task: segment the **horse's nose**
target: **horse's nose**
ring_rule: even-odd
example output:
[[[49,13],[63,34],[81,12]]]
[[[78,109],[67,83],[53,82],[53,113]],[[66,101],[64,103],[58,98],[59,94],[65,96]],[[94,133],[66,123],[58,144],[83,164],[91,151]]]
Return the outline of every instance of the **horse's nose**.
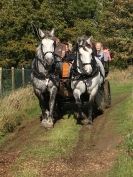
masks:
[[[53,55],[51,54],[47,55],[46,58],[47,62],[49,65],[53,63],[54,59]]]

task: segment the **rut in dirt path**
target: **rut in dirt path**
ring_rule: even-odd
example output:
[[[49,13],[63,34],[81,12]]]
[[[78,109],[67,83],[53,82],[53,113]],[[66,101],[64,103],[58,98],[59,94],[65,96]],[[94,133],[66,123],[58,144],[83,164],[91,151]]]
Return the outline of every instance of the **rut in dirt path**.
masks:
[[[36,119],[29,122],[28,122],[20,127],[14,133],[10,134],[8,141],[1,146],[0,147],[0,177],[6,177],[8,176],[8,172],[13,163],[17,160],[27,145],[33,143],[37,136],[38,135],[46,136],[45,135],[44,129],[37,125],[39,124],[38,119]],[[9,175],[9,177],[13,177],[11,176]],[[32,132],[31,130],[32,128]]]
[[[72,154],[70,154],[69,158],[64,158],[56,159],[51,162],[48,163],[43,169],[42,177],[51,177],[49,176],[58,177],[82,177],[86,176],[91,177],[95,176],[100,177],[104,177],[109,169],[110,169],[117,155],[117,147],[120,143],[121,141],[121,137],[114,132],[113,127],[114,127],[112,123],[108,118],[108,114],[110,113],[114,106],[118,104],[122,101],[128,96],[126,95],[121,95],[112,103],[113,107],[105,111],[104,115],[99,116],[98,118],[94,120],[93,126],[91,130],[87,127],[83,126],[79,134],[79,140]]]
[[[79,133],[79,140],[76,146],[73,151],[68,158],[61,157],[63,158],[54,159],[46,164],[44,167],[43,165],[40,173],[40,177],[74,177],[95,176],[97,175],[100,177],[102,176],[98,175],[102,173],[110,168],[117,154],[117,146],[121,140],[119,136],[114,133],[113,128],[112,122],[107,118],[109,113],[113,108],[114,106],[118,104],[125,99],[128,95],[119,95],[116,100],[112,103],[113,107],[105,111],[104,115],[99,116],[98,118],[94,120],[93,126],[91,130],[87,127],[83,126]],[[33,143],[37,136],[38,135],[45,136],[45,131],[38,126],[38,120],[36,119],[31,122],[24,127],[21,127],[17,133],[7,142],[6,147],[0,147],[0,176],[4,177],[8,177],[8,171],[13,163],[20,155],[23,150],[27,144]],[[30,131],[31,128],[35,130],[30,132]]]

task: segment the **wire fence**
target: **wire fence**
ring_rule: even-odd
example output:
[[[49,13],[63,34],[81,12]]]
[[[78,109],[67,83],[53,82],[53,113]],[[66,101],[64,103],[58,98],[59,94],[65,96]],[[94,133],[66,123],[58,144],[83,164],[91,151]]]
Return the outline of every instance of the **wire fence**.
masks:
[[[7,69],[0,67],[0,96],[3,96],[10,93],[10,92],[22,87],[25,87],[26,85],[31,83],[31,69],[26,69],[24,68],[20,69],[12,67],[11,69]],[[133,58],[129,59],[128,61],[124,62],[123,63],[123,67],[121,66],[122,68],[126,68],[128,66],[133,66]],[[116,67],[115,63],[112,60],[110,67],[110,69]],[[118,63],[117,64],[118,66]]]
[[[26,85],[31,83],[31,76],[30,78],[31,73],[31,69],[27,69],[21,68],[23,69],[17,69],[13,67],[10,69],[8,69],[0,68],[0,96],[3,96],[21,87],[25,87]]]

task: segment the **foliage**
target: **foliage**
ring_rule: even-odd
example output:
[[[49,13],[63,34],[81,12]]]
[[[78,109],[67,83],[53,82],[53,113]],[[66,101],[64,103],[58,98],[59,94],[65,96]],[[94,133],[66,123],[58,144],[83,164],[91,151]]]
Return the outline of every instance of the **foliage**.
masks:
[[[131,0],[127,1],[123,0],[117,0],[113,1],[111,0],[107,0],[109,1],[104,1],[103,6],[103,10],[101,16],[101,17],[99,20],[99,25],[102,35],[104,38],[106,44],[113,50],[114,56],[114,65],[116,65],[119,67],[126,67],[126,61],[131,58],[132,58],[133,49],[133,45],[132,41],[133,37],[132,32],[133,34],[132,24],[133,26],[132,17],[132,9]]]
[[[0,41],[1,45],[0,50],[0,66],[9,67],[13,66],[18,67],[25,66],[29,67],[30,63],[34,56],[35,48],[37,41],[35,36],[31,27],[31,22],[34,21],[36,25],[44,29],[51,29],[53,26],[56,30],[56,34],[59,38],[71,40],[73,42],[75,42],[77,37],[83,34],[88,31],[93,35],[96,40],[106,41],[109,45],[110,49],[114,52],[115,56],[115,61],[119,60],[125,63],[125,59],[126,60],[131,57],[132,49],[133,47],[131,42],[132,38],[132,21],[131,23],[132,14],[131,1],[119,0],[113,1],[109,0],[105,1],[93,0],[86,0],[82,1],[78,0],[18,0],[3,0],[0,4]],[[119,66],[121,67],[121,62],[118,62]],[[116,62],[113,64],[117,64]]]

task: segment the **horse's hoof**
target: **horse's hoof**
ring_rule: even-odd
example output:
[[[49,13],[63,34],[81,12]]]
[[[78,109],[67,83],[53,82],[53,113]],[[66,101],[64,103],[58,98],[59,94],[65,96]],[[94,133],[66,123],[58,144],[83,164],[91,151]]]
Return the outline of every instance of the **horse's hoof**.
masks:
[[[54,121],[50,120],[43,119],[41,122],[41,126],[47,129],[53,128],[54,123],[52,122]]]
[[[92,125],[94,124],[90,123],[92,124],[88,124],[89,131],[90,130],[91,130],[93,126]]]
[[[93,121],[92,123],[92,120],[88,120],[88,124],[91,125],[92,125]]]
[[[89,119],[85,118],[87,119],[84,119],[80,122],[84,125],[88,125],[89,123]]]
[[[43,121],[43,116],[41,114],[39,118],[41,123],[42,119]]]

